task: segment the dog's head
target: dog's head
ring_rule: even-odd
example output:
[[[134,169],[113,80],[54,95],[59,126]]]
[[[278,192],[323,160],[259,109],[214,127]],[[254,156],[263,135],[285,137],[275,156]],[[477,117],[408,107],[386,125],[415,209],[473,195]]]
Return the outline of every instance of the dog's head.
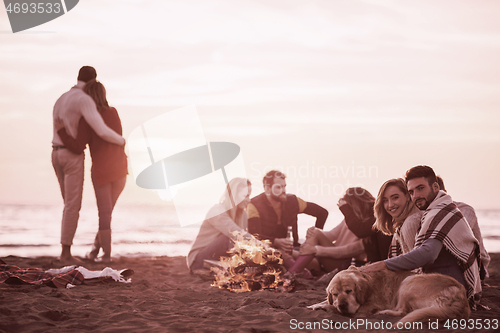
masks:
[[[354,266],[350,266],[347,270],[342,271],[336,274],[330,282],[326,290],[327,292],[327,299],[329,304],[337,309],[341,314],[348,315],[354,315],[361,305],[365,303],[371,291],[367,277]]]

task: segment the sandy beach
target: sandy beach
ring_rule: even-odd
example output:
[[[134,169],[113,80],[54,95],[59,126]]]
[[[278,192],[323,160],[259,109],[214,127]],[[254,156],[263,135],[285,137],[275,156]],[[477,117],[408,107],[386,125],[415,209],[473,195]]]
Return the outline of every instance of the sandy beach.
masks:
[[[335,331],[335,324],[348,323],[350,318],[321,310],[311,311],[305,307],[323,300],[325,296],[325,283],[316,282],[299,285],[296,291],[289,293],[278,293],[270,291],[259,291],[243,293],[236,293],[211,287],[209,277],[190,274],[185,263],[185,257],[152,257],[130,258],[122,257],[107,266],[120,270],[126,268],[133,269],[132,283],[125,284],[107,280],[87,282],[70,289],[58,289],[45,286],[0,284],[0,332],[146,332],[290,332],[294,331],[309,332],[314,330],[298,328],[310,322],[328,322],[334,326],[324,327],[319,331]],[[484,287],[482,303],[492,309],[472,312],[471,319],[500,319],[500,254],[493,253],[489,276]],[[25,258],[9,256],[0,258],[8,264],[21,267],[60,268],[60,262],[54,257]],[[385,316],[372,316],[370,322],[395,322],[396,318]],[[84,267],[94,270],[102,270],[107,265],[88,262]],[[469,332],[493,331],[477,327],[474,320],[474,328],[462,330]],[[370,331],[369,327],[362,325],[354,331]],[[450,331],[441,325],[439,331]],[[385,331],[375,326],[370,330]]]

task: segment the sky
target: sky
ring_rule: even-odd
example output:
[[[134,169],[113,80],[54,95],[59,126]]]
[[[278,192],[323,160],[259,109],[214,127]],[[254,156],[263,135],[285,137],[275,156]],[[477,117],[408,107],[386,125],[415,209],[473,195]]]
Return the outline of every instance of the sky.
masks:
[[[240,146],[247,174],[254,184],[254,195],[261,191],[262,175],[274,167],[287,173],[288,191],[332,209],[348,186],[363,186],[375,196],[384,181],[402,176],[413,165],[428,164],[443,177],[449,193],[456,200],[466,202],[478,209],[500,209],[500,130],[500,1],[354,1],[234,1],[84,0],[68,13],[50,22],[19,33],[12,33],[5,9],[0,7],[0,204],[62,204],[59,188],[51,163],[52,109],[57,98],[75,84],[78,70],[83,65],[94,66],[108,93],[108,101],[120,112],[125,138],[136,128],[151,118],[188,106],[196,106],[206,140],[234,142]],[[135,176],[131,171],[120,204],[167,205],[155,192],[135,186]],[[90,158],[87,154],[84,203],[93,204],[94,196],[89,174]]]

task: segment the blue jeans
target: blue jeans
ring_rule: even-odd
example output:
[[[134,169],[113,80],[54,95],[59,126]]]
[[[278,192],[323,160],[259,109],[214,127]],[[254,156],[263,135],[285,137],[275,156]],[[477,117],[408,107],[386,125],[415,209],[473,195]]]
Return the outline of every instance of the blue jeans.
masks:
[[[110,230],[111,218],[112,212],[119,196],[125,187],[126,177],[121,178],[113,182],[110,182],[100,186],[96,185],[92,176],[98,210],[99,220],[99,230]]]

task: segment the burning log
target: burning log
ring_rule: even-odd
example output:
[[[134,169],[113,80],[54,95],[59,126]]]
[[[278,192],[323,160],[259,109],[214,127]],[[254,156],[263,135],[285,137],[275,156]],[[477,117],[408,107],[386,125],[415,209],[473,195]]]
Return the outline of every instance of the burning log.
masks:
[[[260,279],[264,285],[268,286],[272,285],[275,281],[276,280],[276,276],[274,275],[269,274],[265,275],[262,275]]]
[[[234,246],[229,252],[229,257],[221,257],[217,267],[211,268],[215,273],[215,280],[212,286],[230,290],[236,292],[243,292],[259,290],[273,290],[281,292],[292,291],[294,287],[292,281],[283,278],[283,274],[285,270],[280,252],[270,247],[255,239],[244,240],[240,235],[236,241]]]
[[[247,281],[247,284],[250,291],[262,290],[262,286],[259,282],[255,281]]]

